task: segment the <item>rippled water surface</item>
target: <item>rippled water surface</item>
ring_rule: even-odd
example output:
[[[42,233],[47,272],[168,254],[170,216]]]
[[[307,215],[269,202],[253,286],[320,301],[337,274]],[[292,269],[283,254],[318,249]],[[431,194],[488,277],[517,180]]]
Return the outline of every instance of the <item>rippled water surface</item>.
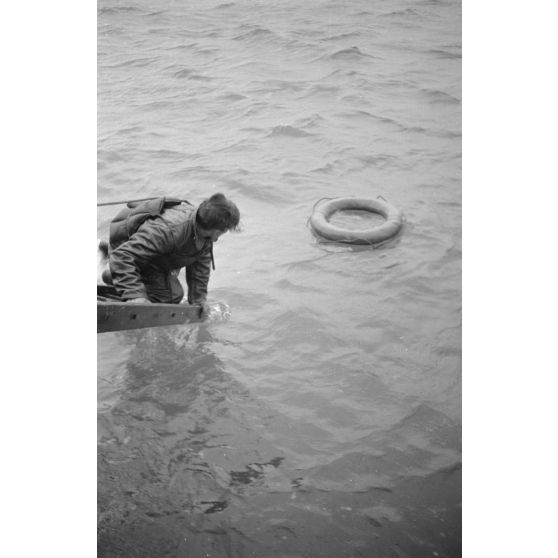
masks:
[[[232,317],[203,324],[98,335],[98,500],[99,557],[145,557],[451,557],[460,556],[461,480],[461,3],[430,0],[231,1],[98,0],[98,200],[102,202],[166,194],[179,195],[195,203],[219,190],[232,198],[241,209],[243,232],[223,236],[215,246],[216,269],[210,280],[210,299],[229,305]],[[318,241],[307,225],[317,200],[339,196],[382,197],[400,209],[407,219],[401,236],[377,249]],[[335,216],[338,226],[361,228],[374,221],[356,211]],[[98,236],[107,238],[109,221],[119,206],[99,207]]]

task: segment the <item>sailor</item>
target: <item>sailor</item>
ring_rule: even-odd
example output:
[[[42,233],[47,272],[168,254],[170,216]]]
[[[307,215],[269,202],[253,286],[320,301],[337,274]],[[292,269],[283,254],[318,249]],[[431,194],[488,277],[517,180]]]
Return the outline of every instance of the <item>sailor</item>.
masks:
[[[173,198],[160,198],[137,203],[132,202],[113,219],[110,226],[109,267],[102,274],[103,282],[113,285],[121,298],[132,305],[152,302],[177,304],[183,302],[202,305],[203,313],[210,312],[206,302],[211,268],[215,269],[213,254],[213,245],[226,232],[239,230],[240,213],[236,205],[221,193],[216,193],[196,207],[186,201]],[[185,268],[185,276],[188,293],[184,301],[184,290],[178,278],[181,268]]]

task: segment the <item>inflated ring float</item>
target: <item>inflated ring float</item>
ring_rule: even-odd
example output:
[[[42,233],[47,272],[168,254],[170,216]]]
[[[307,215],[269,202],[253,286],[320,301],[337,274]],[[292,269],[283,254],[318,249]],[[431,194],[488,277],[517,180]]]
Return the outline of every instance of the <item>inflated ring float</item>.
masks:
[[[378,199],[352,198],[337,198],[326,202],[315,208],[310,219],[311,226],[315,233],[329,240],[355,244],[374,244],[382,242],[394,237],[402,227],[403,221],[403,214],[393,206]],[[361,210],[379,214],[386,219],[381,225],[366,229],[346,229],[332,225],[328,220],[338,210]]]

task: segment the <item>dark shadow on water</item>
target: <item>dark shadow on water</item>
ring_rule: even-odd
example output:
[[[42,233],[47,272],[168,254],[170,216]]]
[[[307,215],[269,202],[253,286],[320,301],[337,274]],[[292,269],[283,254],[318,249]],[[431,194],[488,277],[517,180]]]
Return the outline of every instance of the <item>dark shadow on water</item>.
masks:
[[[204,518],[226,511],[232,500],[242,500],[240,487],[263,482],[267,471],[277,468],[285,458],[270,453],[274,449],[262,441],[254,440],[250,420],[237,402],[250,402],[250,393],[226,372],[222,363],[210,349],[213,338],[209,327],[202,325],[195,328],[156,328],[118,334],[122,343],[131,347],[119,399],[110,410],[100,413],[98,419],[98,556],[176,556],[197,554],[176,554],[177,545],[196,544],[198,530],[216,533],[219,529]]]

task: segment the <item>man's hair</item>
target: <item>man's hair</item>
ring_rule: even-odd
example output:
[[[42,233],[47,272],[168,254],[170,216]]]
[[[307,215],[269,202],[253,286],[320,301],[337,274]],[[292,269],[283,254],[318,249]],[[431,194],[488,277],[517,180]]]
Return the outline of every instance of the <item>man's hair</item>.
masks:
[[[203,201],[200,205],[197,212],[197,219],[199,224],[206,229],[217,229],[225,231],[234,230],[239,230],[240,213],[236,205],[225,197],[222,193],[216,193],[209,198]]]

